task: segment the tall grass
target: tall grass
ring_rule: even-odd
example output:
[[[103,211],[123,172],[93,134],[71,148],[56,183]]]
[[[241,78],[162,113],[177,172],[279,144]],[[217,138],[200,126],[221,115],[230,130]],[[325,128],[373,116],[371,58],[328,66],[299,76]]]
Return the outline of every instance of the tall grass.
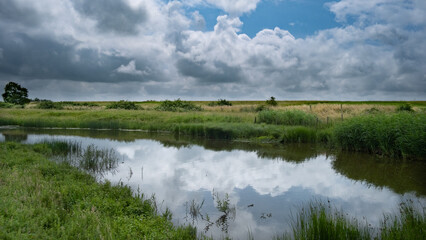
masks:
[[[44,154],[37,153],[34,148],[40,151],[40,145],[24,145],[11,142],[0,144],[0,239],[196,239],[196,229],[192,227],[174,227],[170,220],[170,213],[161,214],[157,212],[154,201],[139,193],[134,194],[130,187],[121,185],[115,186],[108,182],[98,184],[93,177],[67,164],[58,164],[48,160]]]
[[[268,111],[263,111],[259,112],[258,117],[258,122],[263,123],[281,125],[289,125],[293,126],[297,125],[306,126],[313,126],[317,123],[317,119],[315,115],[298,110],[275,111],[271,110],[266,110]]]
[[[378,154],[388,155],[393,157],[414,158],[420,158],[424,159],[426,155],[426,114],[406,113],[405,112],[389,115],[380,114],[359,116],[347,120],[335,126],[333,132],[336,144],[344,149],[354,151],[363,151]]]
[[[420,209],[414,205],[412,201],[408,200],[400,203],[399,213],[393,214],[385,214],[381,221],[380,228],[372,227],[366,222],[361,222],[354,218],[350,218],[342,211],[331,206],[330,201],[328,204],[318,201],[311,202],[305,207],[298,210],[291,223],[292,229],[291,234],[286,233],[281,237],[277,237],[277,239],[284,239],[307,240],[316,239],[320,240],[324,239],[343,240],[351,239],[356,240],[373,239],[382,240],[393,239],[391,240],[401,239],[414,240],[426,238],[426,213],[424,209]]]
[[[51,156],[55,161],[67,163],[81,170],[98,175],[101,175],[116,168],[119,160],[118,155],[114,149],[103,149],[99,148],[93,144],[90,145],[85,148],[82,147],[81,143],[73,141],[55,140],[47,140],[39,144],[34,145],[35,151]]]
[[[311,202],[307,207],[303,208],[297,213],[292,226],[293,239],[301,240],[316,239],[331,239],[336,240],[343,239],[341,240],[354,239],[371,239],[368,226],[364,226],[355,219],[348,219],[344,213],[336,209],[332,208],[330,204],[327,205],[321,202]]]
[[[426,212],[424,207],[421,209],[416,208],[411,200],[408,200],[400,203],[399,214],[385,214],[384,219],[381,223],[381,227],[380,238],[383,239],[426,239]]]

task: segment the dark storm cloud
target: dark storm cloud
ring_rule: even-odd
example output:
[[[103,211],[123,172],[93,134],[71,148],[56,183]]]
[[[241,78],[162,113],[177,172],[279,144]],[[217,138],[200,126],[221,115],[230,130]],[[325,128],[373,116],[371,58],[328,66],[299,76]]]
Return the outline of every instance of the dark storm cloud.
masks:
[[[132,9],[129,5],[122,0],[72,0],[76,10],[85,15],[97,21],[97,26],[100,31],[107,32],[112,31],[117,33],[132,34],[137,33],[137,26],[141,23],[147,20],[147,13],[145,9],[141,8],[136,10]]]
[[[37,12],[31,8],[27,6],[13,1],[5,0],[1,0],[0,3],[0,21],[5,22],[19,23],[28,26],[36,26],[41,23],[41,19]]]
[[[94,49],[79,49],[73,44],[65,45],[46,38],[34,38],[22,33],[11,33],[7,34],[3,33],[0,37],[0,48],[3,49],[0,61],[0,73],[28,78],[51,79],[65,79],[78,81],[95,82],[139,81],[143,80],[142,76],[120,73],[115,70],[121,66],[129,63],[130,59],[123,57],[103,54]]]
[[[206,66],[206,62],[196,62],[186,59],[181,59],[177,61],[176,66],[180,74],[191,77],[195,78],[200,85],[208,84],[233,83],[241,83],[244,78],[243,73],[240,67],[236,67],[230,66],[223,62],[217,61],[213,62],[214,68],[213,70]]]

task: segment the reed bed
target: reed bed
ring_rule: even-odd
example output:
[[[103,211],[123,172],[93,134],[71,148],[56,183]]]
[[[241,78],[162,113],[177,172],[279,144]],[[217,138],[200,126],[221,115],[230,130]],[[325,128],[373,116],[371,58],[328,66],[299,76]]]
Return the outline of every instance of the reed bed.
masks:
[[[420,158],[424,159],[426,155],[426,114],[405,113],[401,113],[386,115],[382,114],[370,115],[363,115],[349,119],[334,127],[333,134],[336,144],[344,149],[352,151],[361,151],[396,157],[411,158]]]
[[[307,206],[299,209],[293,217],[292,228],[292,233],[286,233],[275,239],[294,239],[298,240],[325,239],[345,240],[349,239],[354,240],[366,240],[375,239],[379,240],[396,239],[405,239],[410,240],[425,239],[426,235],[426,215],[425,208],[421,206],[415,206],[412,200],[405,200],[400,203],[399,208],[399,213],[389,214],[385,214],[380,224],[380,228],[372,227],[365,221],[360,222],[355,218],[350,218],[342,211],[331,206],[330,202],[326,203],[319,201],[310,202]]]

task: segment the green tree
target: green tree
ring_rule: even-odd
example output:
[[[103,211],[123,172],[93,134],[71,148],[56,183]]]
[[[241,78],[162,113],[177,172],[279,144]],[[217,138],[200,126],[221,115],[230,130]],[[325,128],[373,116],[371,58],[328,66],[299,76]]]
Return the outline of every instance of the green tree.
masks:
[[[272,97],[268,100],[266,100],[266,104],[273,106],[277,106],[278,104],[275,99],[275,97],[271,96]]]
[[[18,84],[14,82],[10,82],[5,86],[4,90],[6,91],[1,95],[6,103],[18,104],[22,105],[30,102],[30,100],[28,97],[28,91],[27,89],[22,87]]]

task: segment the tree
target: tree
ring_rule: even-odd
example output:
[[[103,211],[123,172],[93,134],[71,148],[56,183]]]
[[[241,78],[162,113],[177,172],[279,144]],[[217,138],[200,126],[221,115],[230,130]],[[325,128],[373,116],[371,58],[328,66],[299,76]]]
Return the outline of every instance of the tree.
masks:
[[[28,91],[27,89],[22,87],[18,84],[14,82],[10,82],[5,86],[4,90],[6,91],[1,95],[6,103],[18,104],[22,105],[30,102],[30,99],[28,99]]]
[[[276,98],[272,96],[270,99],[271,100],[266,100],[266,104],[273,106],[277,106],[278,104],[275,99]]]

